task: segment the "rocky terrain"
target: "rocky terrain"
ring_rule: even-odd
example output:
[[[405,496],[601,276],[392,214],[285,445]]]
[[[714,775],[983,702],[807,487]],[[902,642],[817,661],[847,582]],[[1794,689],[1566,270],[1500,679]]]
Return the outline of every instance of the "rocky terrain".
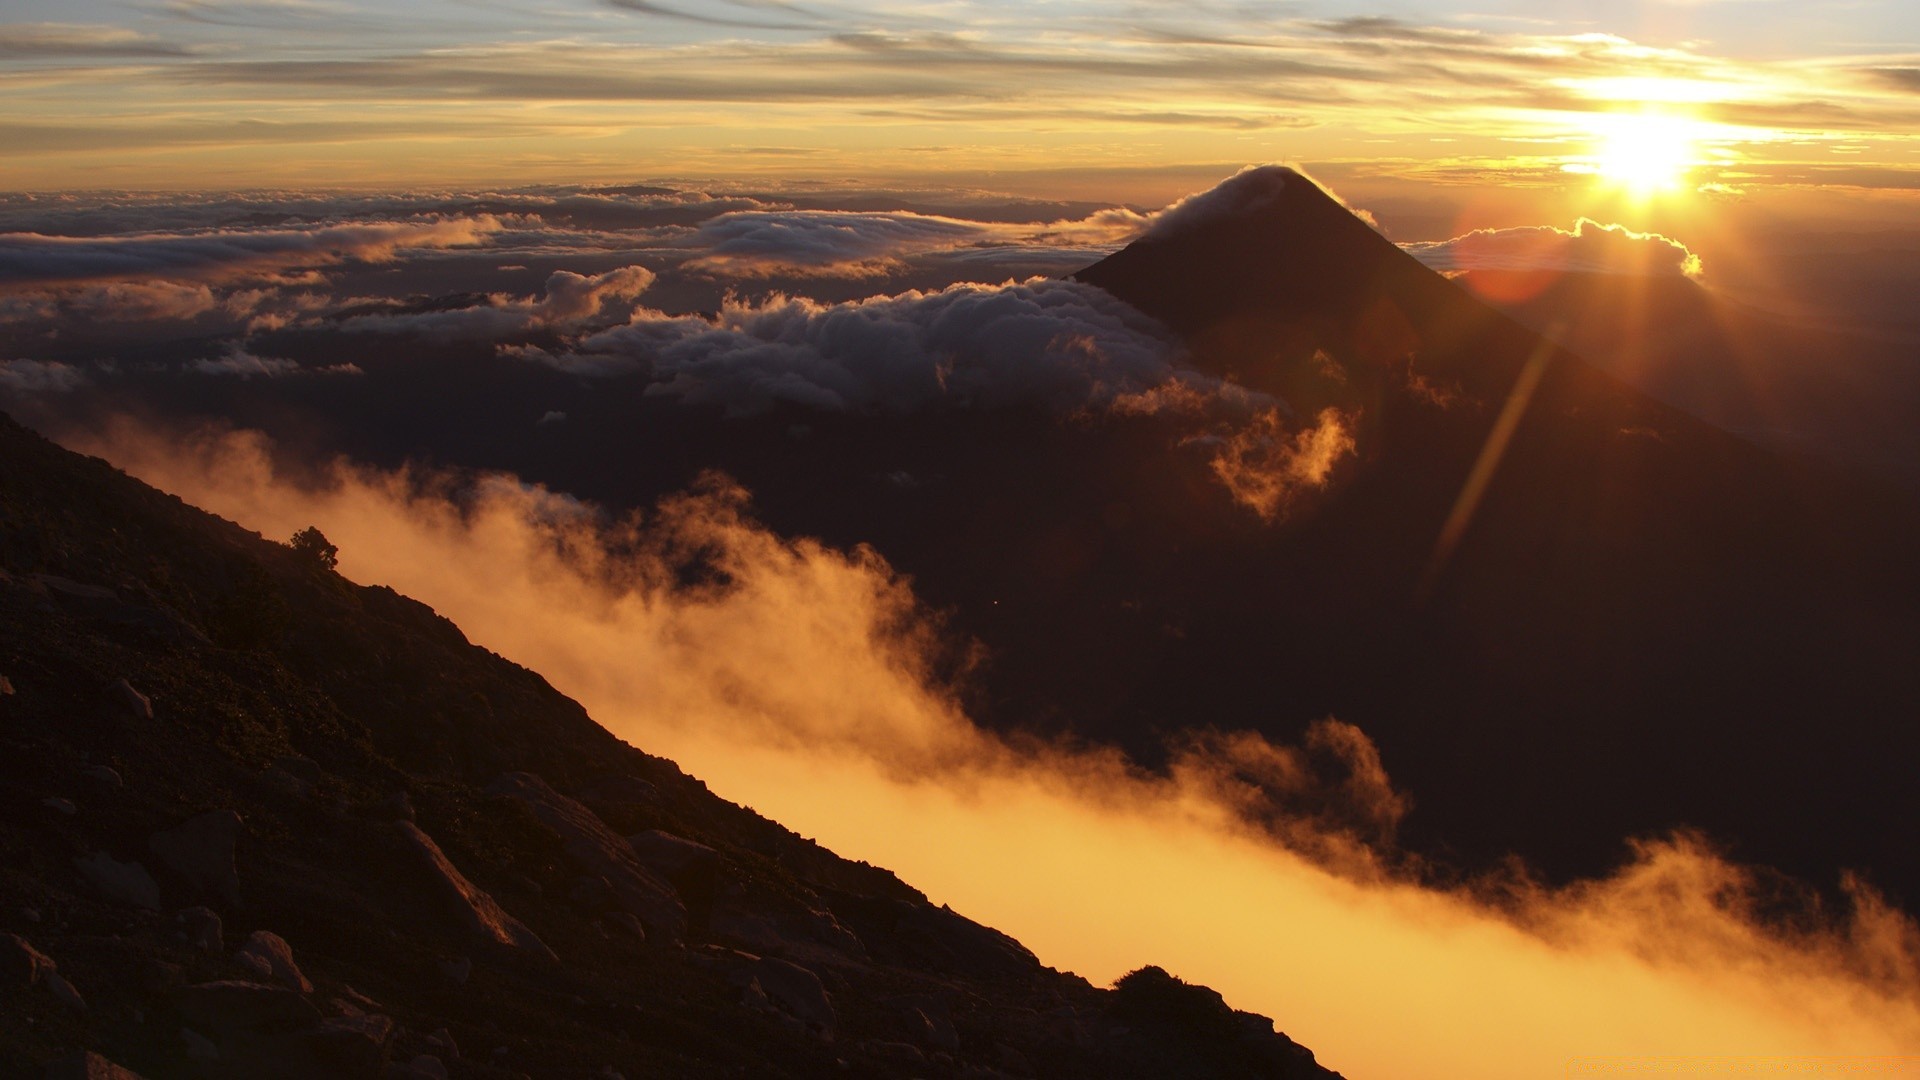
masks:
[[[1232,1010],[1217,994],[1146,966],[1107,990],[1045,966],[1016,941],[938,905],[886,870],[843,858],[711,792],[671,763],[618,741],[537,675],[469,643],[456,626],[406,596],[339,578],[318,534],[297,546],[262,539],[0,419],[0,1060],[5,1076],[414,1077],[811,1076],[1072,1077],[1332,1077],[1266,1018]]]

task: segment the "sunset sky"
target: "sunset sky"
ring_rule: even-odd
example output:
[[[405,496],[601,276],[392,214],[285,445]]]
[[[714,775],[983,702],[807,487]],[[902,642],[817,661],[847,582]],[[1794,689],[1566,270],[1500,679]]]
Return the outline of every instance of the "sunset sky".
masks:
[[[1576,192],[1604,189],[1725,196],[1783,185],[1907,192],[1920,185],[1920,8],[1895,0],[1812,5],[1750,0],[1585,4],[1500,0],[1483,4],[1198,2],[1171,4],[1085,0],[859,3],[770,0],[563,0],[378,4],[339,0],[11,0],[0,25],[1,189],[16,190],[231,188],[735,179],[967,184],[1055,197],[1095,197],[1157,205],[1248,161],[1295,160],[1356,191],[1404,181],[1476,186],[1489,181]]]

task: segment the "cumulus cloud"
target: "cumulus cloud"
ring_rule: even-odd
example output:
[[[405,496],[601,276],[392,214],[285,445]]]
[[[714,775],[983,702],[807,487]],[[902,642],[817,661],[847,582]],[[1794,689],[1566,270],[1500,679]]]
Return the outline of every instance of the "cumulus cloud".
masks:
[[[449,500],[446,478],[336,466],[319,487],[298,487],[272,469],[267,445],[247,435],[181,441],[124,427],[78,443],[145,479],[272,536],[317,523],[340,547],[344,574],[397,587],[456,620],[473,639],[539,671],[615,731],[843,854],[891,867],[939,900],[1018,936],[1048,961],[1104,982],[1149,960],[1222,990],[1233,1003],[1281,1017],[1289,1033],[1347,1074],[1422,1080],[1538,1080],[1580,1061],[1635,1065],[1670,1058],[1691,1075],[1745,1075],[1789,1061],[1868,1065],[1920,1050],[1914,923],[1856,883],[1844,912],[1798,911],[1787,924],[1770,921],[1754,876],[1688,835],[1644,840],[1618,874],[1564,888],[1540,887],[1519,874],[1443,888],[1404,875],[1389,856],[1367,865],[1327,853],[1365,853],[1406,810],[1363,732],[1329,721],[1291,745],[1240,732],[1203,736],[1169,774],[1144,773],[1110,751],[1003,741],[977,727],[929,673],[936,634],[905,581],[873,553],[778,537],[752,521],[744,492],[716,477],[640,519],[609,521],[578,503],[502,476]],[[684,562],[697,556],[723,571],[689,587]]]
[[[513,298],[495,293],[476,305],[425,311],[394,310],[352,315],[340,321],[339,328],[352,332],[381,333],[412,333],[443,341],[504,337],[541,327],[572,328],[603,317],[608,306],[632,302],[656,281],[654,272],[636,264],[589,276],[561,269],[550,273],[540,298]]]
[[[0,361],[0,388],[32,393],[63,392],[74,390],[86,384],[88,380],[84,372],[76,367],[63,363],[20,358]]]
[[[1442,271],[1489,270],[1601,273],[1649,276],[1674,275],[1699,276],[1703,270],[1700,260],[1682,242],[1657,233],[1635,231],[1619,224],[1603,224],[1581,217],[1570,232],[1546,225],[1477,230],[1449,240],[1406,244],[1401,246],[1428,267]]]
[[[403,250],[456,247],[475,244],[503,227],[497,218],[485,216],[427,221],[347,224],[307,229],[270,229],[85,237],[51,236],[34,233],[0,233],[0,283],[32,283],[129,277],[167,276],[206,280],[232,280],[296,269],[333,265],[350,260],[384,263]]]
[[[247,378],[258,376],[273,377],[294,374],[302,371],[301,365],[290,359],[260,356],[235,345],[218,358],[196,360],[189,365],[189,369],[200,374],[233,376]]]
[[[71,312],[83,318],[121,322],[131,322],[190,319],[213,310],[218,303],[213,290],[203,283],[186,283],[163,280],[113,282],[89,286],[68,295],[64,301]]]
[[[1312,426],[1289,431],[1278,407],[1261,410],[1250,423],[1225,436],[1211,464],[1214,472],[1238,502],[1269,522],[1283,519],[1301,497],[1327,485],[1337,464],[1356,450],[1351,417],[1336,408],[1323,409]]]
[[[575,372],[645,370],[652,380],[649,392],[722,405],[730,415],[752,414],[786,403],[838,410],[905,413],[939,404],[992,407],[1024,402],[1069,410],[1096,406],[1175,378],[1203,380],[1207,377],[1175,367],[1180,348],[1161,326],[1103,291],[1073,282],[1036,280],[999,286],[959,285],[934,293],[911,292],[837,304],[780,296],[757,303],[729,301],[713,319],[641,311],[629,323],[588,337],[567,353],[534,357]]]
[[[1207,225],[1219,220],[1239,217],[1256,212],[1275,203],[1289,184],[1308,183],[1296,170],[1282,165],[1269,164],[1247,167],[1211,188],[1185,197],[1153,215],[1143,235],[1144,239],[1163,240]]]
[[[1077,266],[1091,258],[1087,248],[1109,246],[1130,239],[1146,222],[1142,214],[1123,208],[1110,208],[1081,219],[1035,224],[989,222],[903,211],[878,212],[827,210],[754,211],[725,214],[702,224],[687,241],[696,254],[685,264],[688,268],[731,277],[808,276],[859,278],[880,276],[900,269],[911,258],[936,254],[964,259],[971,257],[1004,258],[1037,249],[1064,255]]]
[[[701,225],[692,240],[701,253],[687,263],[690,268],[737,276],[763,276],[774,274],[874,277],[898,268],[903,257],[976,243],[990,234],[980,223],[917,214],[798,210],[782,212],[730,213]]]

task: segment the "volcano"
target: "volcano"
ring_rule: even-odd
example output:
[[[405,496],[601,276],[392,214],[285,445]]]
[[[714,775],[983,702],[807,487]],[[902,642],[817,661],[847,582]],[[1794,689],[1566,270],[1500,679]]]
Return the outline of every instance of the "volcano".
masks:
[[[522,354],[563,347],[552,334],[512,350],[423,337],[384,340],[322,324],[261,335],[257,348],[319,367],[351,356],[361,374],[337,379],[180,380],[128,364],[115,381],[43,402],[38,424],[56,434],[119,413],[262,429],[290,456],[504,471],[617,511],[641,510],[718,469],[751,490],[756,517],[778,533],[873,549],[909,581],[952,648],[929,665],[987,728],[1117,747],[1150,769],[1209,731],[1253,731],[1289,744],[1327,716],[1364,730],[1409,805],[1394,842],[1433,864],[1483,869],[1516,855],[1556,880],[1606,872],[1628,856],[1627,839],[1696,828],[1743,859],[1829,885],[1849,869],[1906,898],[1920,894],[1920,855],[1885,823],[1912,819],[1920,804],[1906,773],[1920,746],[1920,580],[1920,528],[1910,491],[1814,458],[1759,446],[1640,392],[1424,267],[1300,172],[1263,166],[1161,213],[1134,243],[1049,288],[1127,328],[1127,341],[1180,367],[1175,382],[1240,410],[1226,414],[943,397],[858,407],[789,396],[752,411],[667,391],[665,345],[644,345],[593,368],[526,362]],[[861,377],[838,353],[876,313],[854,305],[823,312],[817,341],[784,322],[817,316],[769,308],[744,321],[650,313],[652,341],[740,342],[753,358],[800,356],[774,380],[807,385],[811,364],[844,381]],[[719,353],[676,369],[682,384],[711,390],[732,371]],[[916,340],[911,294],[887,299],[889,342]],[[1070,340],[1036,360],[1070,366],[1085,359]],[[994,347],[958,336],[991,375]],[[859,359],[879,371],[898,358],[874,349]]]

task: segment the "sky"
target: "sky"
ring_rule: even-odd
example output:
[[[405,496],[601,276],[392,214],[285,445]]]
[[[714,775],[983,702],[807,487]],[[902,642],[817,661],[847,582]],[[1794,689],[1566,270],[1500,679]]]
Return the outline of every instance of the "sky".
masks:
[[[11,0],[0,8],[0,191],[224,189],[737,179],[967,185],[1051,197],[1096,197],[1154,207],[1219,179],[1223,167],[1286,159],[1361,194],[1398,184],[1587,190],[1617,187],[1732,196],[1775,187],[1907,194],[1920,186],[1920,9],[1898,0],[1809,5],[1773,0],[1651,0],[1603,5],[1514,0],[1472,4],[1074,0],[862,2],[838,0],[580,0],[383,4],[338,0]]]

